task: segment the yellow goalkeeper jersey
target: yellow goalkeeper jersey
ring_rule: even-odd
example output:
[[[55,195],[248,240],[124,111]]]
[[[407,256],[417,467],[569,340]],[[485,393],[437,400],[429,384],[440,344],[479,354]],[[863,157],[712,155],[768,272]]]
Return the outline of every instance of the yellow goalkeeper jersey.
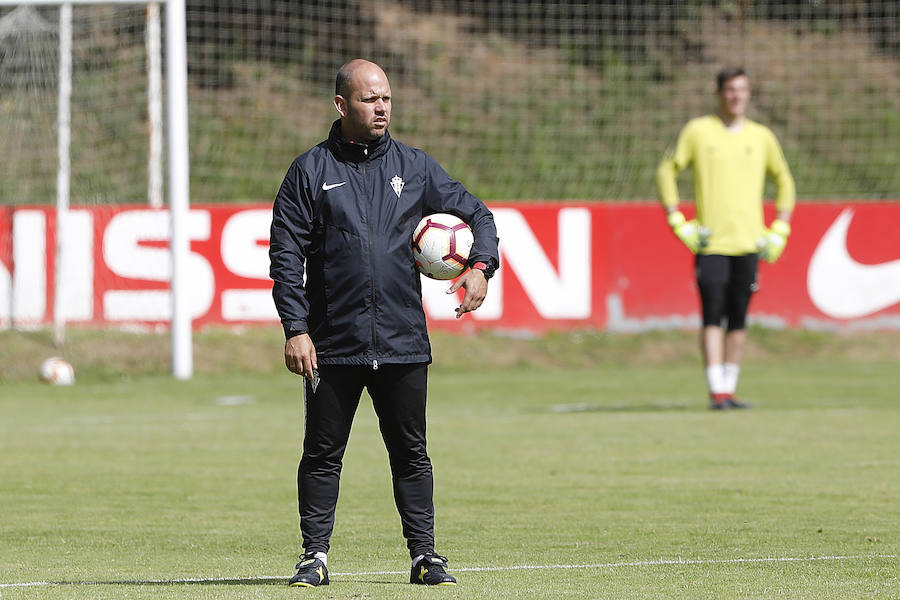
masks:
[[[776,206],[779,210],[792,210],[795,202],[795,185],[780,145],[769,128],[745,118],[741,131],[730,132],[717,115],[708,115],[690,120],[679,134],[675,147],[668,150],[657,171],[657,180],[661,201],[665,207],[678,206],[679,197],[676,179],[679,172],[692,165],[695,185],[695,201],[698,221],[711,230],[710,242],[701,253],[707,254],[740,255],[755,252],[757,239],[765,232],[762,207],[766,172],[772,176],[778,187]]]

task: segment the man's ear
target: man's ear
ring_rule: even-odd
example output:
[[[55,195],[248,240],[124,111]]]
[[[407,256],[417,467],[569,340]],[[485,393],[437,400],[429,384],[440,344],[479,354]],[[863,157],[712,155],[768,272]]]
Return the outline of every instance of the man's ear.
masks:
[[[347,106],[346,101],[344,97],[340,95],[336,95],[333,100],[334,106],[337,111],[341,117],[346,117]]]

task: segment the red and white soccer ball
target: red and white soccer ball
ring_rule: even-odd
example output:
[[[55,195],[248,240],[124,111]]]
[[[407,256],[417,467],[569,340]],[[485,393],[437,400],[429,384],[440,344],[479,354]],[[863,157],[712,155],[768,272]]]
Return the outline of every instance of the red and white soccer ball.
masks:
[[[473,233],[467,224],[454,215],[443,213],[437,213],[425,216],[416,227],[412,240],[412,250],[418,270],[429,278],[444,280],[454,279],[464,272],[474,239]]]
[[[75,382],[75,374],[73,366],[63,358],[57,357],[52,357],[43,361],[40,366],[40,379],[53,385],[73,385]]]

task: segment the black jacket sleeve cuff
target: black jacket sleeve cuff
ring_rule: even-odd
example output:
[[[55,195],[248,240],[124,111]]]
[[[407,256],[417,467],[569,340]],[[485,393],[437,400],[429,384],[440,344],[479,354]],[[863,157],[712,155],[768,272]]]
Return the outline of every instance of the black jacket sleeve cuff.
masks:
[[[286,321],[282,323],[285,336],[285,339],[289,339],[297,335],[308,333],[307,323],[304,321]]]

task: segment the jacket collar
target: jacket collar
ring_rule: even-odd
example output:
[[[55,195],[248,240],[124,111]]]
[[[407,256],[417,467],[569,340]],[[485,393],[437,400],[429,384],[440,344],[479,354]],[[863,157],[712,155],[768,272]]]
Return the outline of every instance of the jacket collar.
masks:
[[[349,141],[341,135],[340,118],[332,124],[328,139],[328,144],[330,149],[340,160],[352,162],[363,162],[379,157],[385,153],[391,141],[390,134],[386,131],[384,135],[377,140],[366,143]]]

